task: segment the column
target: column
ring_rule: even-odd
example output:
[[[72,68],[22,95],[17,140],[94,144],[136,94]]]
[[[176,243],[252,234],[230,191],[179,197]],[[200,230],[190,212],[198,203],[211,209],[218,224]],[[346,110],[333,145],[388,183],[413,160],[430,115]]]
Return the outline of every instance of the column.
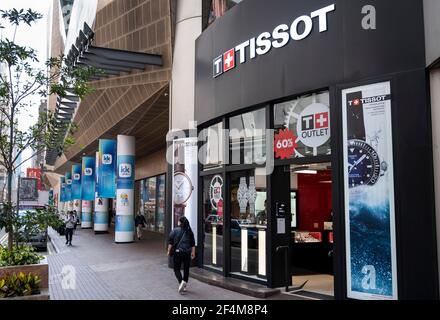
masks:
[[[134,175],[135,153],[135,137],[120,135],[117,136],[117,169],[116,202],[115,236],[115,243],[126,243],[133,242],[134,238]]]
[[[94,214],[94,229],[95,233],[108,233],[109,214],[108,209],[109,199],[103,198],[96,198],[94,202],[95,211]]]
[[[75,211],[76,211],[76,213],[80,223],[81,223],[81,200],[72,200],[72,206],[73,206],[72,210]]]
[[[245,226],[241,225],[241,270],[244,274],[248,272],[248,230]]]
[[[82,202],[81,221],[81,228],[85,229],[89,229],[92,228],[92,201],[83,200]]]

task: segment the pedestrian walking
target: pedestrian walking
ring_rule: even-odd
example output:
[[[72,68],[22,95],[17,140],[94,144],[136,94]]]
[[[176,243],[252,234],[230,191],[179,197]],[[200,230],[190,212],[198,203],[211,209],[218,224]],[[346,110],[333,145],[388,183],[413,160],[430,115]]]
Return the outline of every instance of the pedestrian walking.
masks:
[[[146,223],[146,219],[145,219],[144,215],[143,215],[139,212],[138,212],[135,218],[135,224],[137,235],[138,240],[141,240],[142,234],[142,228],[144,228]]]
[[[68,214],[65,222],[66,228],[65,234],[66,238],[66,245],[72,246],[72,243],[73,231],[75,227],[76,223],[76,219],[73,212],[71,210]]]
[[[174,266],[174,272],[179,284],[178,291],[179,293],[186,292],[189,278],[189,272],[191,260],[195,258],[195,243],[194,234],[186,217],[183,216],[178,219],[178,227],[171,231],[169,236],[168,255],[173,258]],[[181,269],[182,263],[184,267],[184,274],[182,278]]]

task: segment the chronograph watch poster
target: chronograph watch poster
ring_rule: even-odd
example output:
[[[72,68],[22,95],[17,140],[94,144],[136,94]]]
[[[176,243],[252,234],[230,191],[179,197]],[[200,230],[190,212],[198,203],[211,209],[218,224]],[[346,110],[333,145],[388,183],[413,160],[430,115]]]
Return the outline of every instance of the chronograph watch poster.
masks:
[[[397,299],[397,284],[394,189],[392,132],[391,108],[392,104],[390,82],[384,82],[342,90],[342,110],[344,170],[345,226],[346,248],[347,298],[368,300],[373,299]]]

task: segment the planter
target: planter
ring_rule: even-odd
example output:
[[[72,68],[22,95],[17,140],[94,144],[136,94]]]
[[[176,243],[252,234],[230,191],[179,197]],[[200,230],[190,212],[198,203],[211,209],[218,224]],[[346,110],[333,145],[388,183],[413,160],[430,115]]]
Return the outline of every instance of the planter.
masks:
[[[49,268],[46,258],[38,264],[32,265],[22,265],[16,266],[0,267],[0,277],[7,275],[18,274],[22,272],[26,274],[31,273],[35,274],[39,276],[41,280],[40,284],[40,288],[41,292],[48,290],[49,286]],[[17,297],[20,298],[27,298],[25,297]],[[28,296],[31,297],[33,296]]]
[[[11,301],[22,300],[26,301],[37,300],[43,301],[44,300],[50,300],[49,289],[42,289],[40,293],[40,294],[33,295],[27,296],[23,296],[8,298],[0,298],[0,301]]]

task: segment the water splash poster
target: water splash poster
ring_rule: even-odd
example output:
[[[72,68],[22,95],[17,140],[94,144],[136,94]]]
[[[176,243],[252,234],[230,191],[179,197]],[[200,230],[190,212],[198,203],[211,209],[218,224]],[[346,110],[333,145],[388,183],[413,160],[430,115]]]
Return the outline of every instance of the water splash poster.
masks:
[[[392,100],[390,82],[384,82],[347,89],[342,91],[344,172],[346,254],[347,298],[367,300],[397,299],[397,279],[396,256],[394,191],[393,156],[391,108]]]

